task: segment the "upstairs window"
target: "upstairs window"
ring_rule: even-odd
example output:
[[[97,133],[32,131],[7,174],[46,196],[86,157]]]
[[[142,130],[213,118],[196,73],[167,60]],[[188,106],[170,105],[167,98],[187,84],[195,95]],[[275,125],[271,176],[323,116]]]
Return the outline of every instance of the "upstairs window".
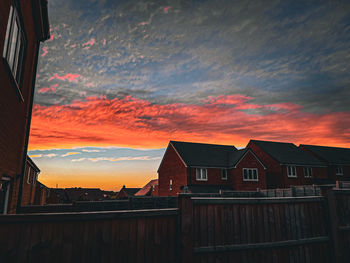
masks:
[[[170,179],[169,184],[169,189],[171,192],[172,188],[172,183],[173,185],[172,179]]]
[[[243,181],[258,181],[258,172],[257,168],[243,168]]]
[[[287,166],[287,176],[290,177],[297,177],[296,168],[296,166]]]
[[[312,177],[312,167],[304,167],[304,177],[308,178]]]
[[[27,180],[27,184],[31,184],[30,181],[31,172],[31,168],[29,165],[28,169]]]
[[[227,180],[227,169],[222,169],[221,175],[221,179],[223,180]]]
[[[207,169],[203,168],[196,168],[196,180],[199,181],[206,181],[208,180],[207,175]]]
[[[23,58],[24,56],[25,42],[24,33],[21,27],[20,18],[19,20],[18,12],[15,6],[10,6],[10,12],[8,20],[3,52],[3,57],[6,61],[17,85],[19,86],[20,81],[24,62]]]
[[[342,166],[337,166],[336,169],[336,175],[343,175],[343,171]]]

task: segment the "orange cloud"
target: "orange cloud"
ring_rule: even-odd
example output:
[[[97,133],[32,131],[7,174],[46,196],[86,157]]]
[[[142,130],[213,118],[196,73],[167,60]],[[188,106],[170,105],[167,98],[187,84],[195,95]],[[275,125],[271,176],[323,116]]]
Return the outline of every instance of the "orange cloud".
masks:
[[[56,91],[57,86],[58,88],[58,84],[53,84],[55,85],[51,85],[50,87],[44,87],[38,90],[38,93],[46,93],[51,92],[55,93]]]
[[[56,73],[57,74],[53,74],[55,75],[53,76],[48,80],[50,81],[54,79],[64,80],[68,80],[70,82],[77,82],[79,77],[80,78],[83,77],[79,74],[73,74],[69,73],[65,75],[60,76]]]
[[[178,140],[200,142],[231,144],[240,147],[245,146],[250,138],[283,141],[298,143],[328,145],[350,147],[350,116],[350,112],[341,112],[318,114],[303,112],[299,105],[287,103],[264,105],[249,103],[252,98],[241,95],[210,97],[201,104],[183,104],[179,103],[159,105],[128,96],[120,99],[116,98],[109,100],[104,97],[89,97],[84,101],[76,101],[70,105],[63,105],[45,106],[35,105],[33,113],[32,126],[30,141],[30,149],[43,149],[83,146],[120,146],[150,148],[165,147],[169,140]]]

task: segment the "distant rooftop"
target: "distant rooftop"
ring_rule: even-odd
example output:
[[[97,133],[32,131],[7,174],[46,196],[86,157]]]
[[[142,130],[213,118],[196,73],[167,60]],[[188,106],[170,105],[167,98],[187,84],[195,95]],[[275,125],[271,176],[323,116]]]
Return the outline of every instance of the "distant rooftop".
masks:
[[[263,150],[267,153],[273,158],[277,161],[282,164],[310,165],[320,166],[324,166],[325,164],[311,155],[305,152],[292,143],[278,142],[270,141],[252,140],[249,142],[252,142],[259,146]]]
[[[300,145],[300,146],[310,151],[323,160],[330,164],[333,164],[350,165],[350,149],[348,148],[332,147],[326,146],[306,145],[302,145],[304,144]]]

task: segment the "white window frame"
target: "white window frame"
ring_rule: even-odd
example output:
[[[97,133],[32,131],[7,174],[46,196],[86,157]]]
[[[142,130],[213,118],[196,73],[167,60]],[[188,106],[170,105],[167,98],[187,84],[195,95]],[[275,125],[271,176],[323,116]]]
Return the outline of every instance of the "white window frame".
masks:
[[[222,169],[221,172],[221,179],[223,180],[227,180],[228,178],[228,170],[226,169]]]
[[[304,176],[305,178],[309,178],[313,177],[313,172],[312,167],[304,167]]]
[[[171,178],[170,180],[169,183],[169,190],[171,191],[172,190],[172,186],[173,182]]]
[[[6,61],[11,72],[14,80],[19,88],[23,71],[24,63],[24,57],[26,45],[26,40],[22,25],[20,19],[18,9],[14,3],[10,8],[6,32],[4,46],[2,53],[2,58]]]
[[[206,181],[208,180],[207,169],[205,168],[196,168],[196,180],[199,181]]]
[[[31,170],[31,168],[32,167],[28,166],[27,180],[27,184],[31,184],[30,182],[30,178],[31,172],[30,174]]]
[[[336,175],[338,175],[342,176],[343,174],[343,167],[341,166],[337,166],[335,167],[336,171]]]
[[[259,181],[258,170],[257,168],[243,168],[242,171],[242,175],[243,181],[252,181],[256,182]],[[254,173],[255,171],[255,175]],[[257,178],[254,178],[255,177]]]
[[[288,178],[297,178],[297,170],[295,165],[288,165],[287,168],[287,174]]]

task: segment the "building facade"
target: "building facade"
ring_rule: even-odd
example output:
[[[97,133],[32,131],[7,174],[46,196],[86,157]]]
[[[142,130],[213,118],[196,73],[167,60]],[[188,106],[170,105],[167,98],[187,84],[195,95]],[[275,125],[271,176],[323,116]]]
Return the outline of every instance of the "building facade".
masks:
[[[336,181],[350,181],[350,148],[330,147],[326,146],[304,145],[302,144],[298,147],[302,150],[312,155],[316,158],[323,162],[327,165],[327,176],[330,183],[335,184]]]
[[[250,140],[247,147],[251,148],[267,168],[266,175],[267,188],[288,188],[294,185],[303,185],[318,184],[327,181],[327,169],[325,164],[311,155],[301,150],[295,145],[291,143],[276,142],[268,141]]]
[[[265,168],[263,164],[253,152],[250,148],[239,150],[232,146],[170,141],[162,160],[158,170],[158,192],[159,196],[176,196],[180,193],[188,192],[189,193],[216,193],[227,190],[256,190],[257,188],[266,189]]]
[[[1,85],[0,94],[0,190],[0,205],[1,213],[15,213],[21,202],[21,186],[24,181],[26,165],[27,147],[29,134],[37,65],[40,42],[49,38],[49,26],[46,0],[2,0],[0,3],[0,50],[2,55],[0,65],[0,81]]]

